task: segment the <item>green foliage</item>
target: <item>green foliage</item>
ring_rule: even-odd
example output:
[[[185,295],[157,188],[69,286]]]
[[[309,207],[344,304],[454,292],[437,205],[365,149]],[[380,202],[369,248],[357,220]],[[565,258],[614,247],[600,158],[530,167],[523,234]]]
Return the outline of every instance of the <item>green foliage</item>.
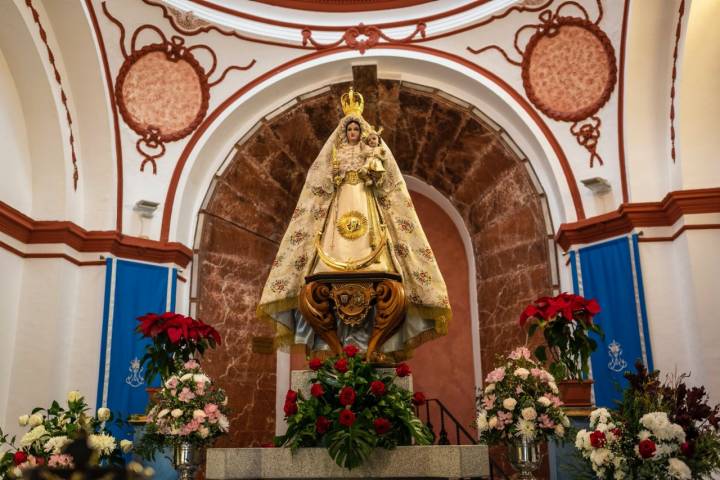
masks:
[[[350,350],[350,355],[328,359],[316,365],[316,374],[308,381],[322,389],[322,394],[306,398],[302,393],[289,391],[286,403],[286,418],[288,425],[286,434],[275,438],[275,445],[289,447],[293,452],[302,447],[325,447],[333,460],[341,467],[352,469],[362,464],[376,447],[392,449],[399,445],[426,445],[432,443],[432,433],[415,415],[413,405],[413,395],[393,383],[395,376],[381,373]],[[354,394],[354,401],[343,404],[341,390],[350,388]],[[351,424],[343,423],[340,418],[352,411],[355,420]],[[347,371],[338,370],[335,365],[338,360],[347,361]],[[318,424],[326,421],[325,426]]]

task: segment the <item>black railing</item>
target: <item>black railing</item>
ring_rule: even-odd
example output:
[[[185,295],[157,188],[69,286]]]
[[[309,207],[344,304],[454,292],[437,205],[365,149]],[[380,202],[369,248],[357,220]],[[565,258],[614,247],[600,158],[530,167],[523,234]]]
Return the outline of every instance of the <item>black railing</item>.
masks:
[[[448,427],[451,433],[455,433],[455,444],[459,445],[463,443],[470,444],[477,444],[477,441],[462,424],[448,409],[439,399],[428,399],[423,406],[416,406],[416,414],[422,421],[424,416],[424,422],[433,435],[433,443],[440,445],[451,445],[450,437],[448,435]],[[491,480],[496,478],[508,480],[510,478],[497,463],[490,457],[489,462]],[[439,419],[440,427],[439,433],[436,431],[431,419]],[[435,406],[439,411],[439,415],[431,415],[434,409],[430,406]]]

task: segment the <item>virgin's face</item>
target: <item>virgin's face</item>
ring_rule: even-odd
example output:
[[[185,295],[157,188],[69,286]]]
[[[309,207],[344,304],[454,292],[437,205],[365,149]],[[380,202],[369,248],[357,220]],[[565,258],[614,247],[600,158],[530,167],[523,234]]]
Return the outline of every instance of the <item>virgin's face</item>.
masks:
[[[356,122],[352,122],[347,125],[346,130],[346,136],[349,143],[354,145],[359,141],[361,132],[360,127]]]

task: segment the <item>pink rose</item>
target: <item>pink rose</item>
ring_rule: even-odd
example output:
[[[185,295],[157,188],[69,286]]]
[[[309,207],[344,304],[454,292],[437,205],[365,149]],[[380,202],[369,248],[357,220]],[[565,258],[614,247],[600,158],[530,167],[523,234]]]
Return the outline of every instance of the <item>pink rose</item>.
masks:
[[[488,410],[492,408],[494,404],[496,399],[496,395],[492,394],[488,395],[483,398],[483,409]]]
[[[218,408],[217,404],[209,403],[204,406],[204,412],[209,416],[216,414],[218,412]]]
[[[518,347],[509,354],[509,358],[514,360],[518,360],[522,358],[529,360],[531,355],[529,350],[525,347]]]
[[[174,389],[177,387],[178,383],[178,378],[174,376],[165,382],[165,386],[169,389]]]
[[[513,414],[509,412],[499,411],[497,415],[498,421],[496,428],[499,430],[503,430],[505,425],[512,423]]]
[[[186,369],[195,369],[199,367],[199,366],[198,362],[194,359],[188,360],[190,361],[185,362],[184,367]]]
[[[503,380],[505,375],[505,367],[499,367],[490,372],[485,379],[485,383],[495,383]]]
[[[188,387],[184,387],[178,396],[179,401],[188,402],[196,397],[195,396],[195,395]]]
[[[546,414],[541,414],[538,418],[538,420],[542,428],[549,429],[553,429],[555,426],[555,422]]]

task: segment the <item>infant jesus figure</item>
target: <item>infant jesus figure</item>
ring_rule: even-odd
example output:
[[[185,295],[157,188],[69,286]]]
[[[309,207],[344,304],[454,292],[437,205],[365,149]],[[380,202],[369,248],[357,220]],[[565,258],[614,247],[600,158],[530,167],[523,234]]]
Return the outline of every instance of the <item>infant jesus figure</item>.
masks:
[[[378,130],[371,130],[364,140],[367,147],[364,154],[366,158],[365,162],[361,170],[362,173],[365,173],[365,184],[368,186],[381,186],[384,178],[384,174],[386,170],[384,166],[386,153],[385,149],[381,144],[380,136],[383,129],[382,127]]]

